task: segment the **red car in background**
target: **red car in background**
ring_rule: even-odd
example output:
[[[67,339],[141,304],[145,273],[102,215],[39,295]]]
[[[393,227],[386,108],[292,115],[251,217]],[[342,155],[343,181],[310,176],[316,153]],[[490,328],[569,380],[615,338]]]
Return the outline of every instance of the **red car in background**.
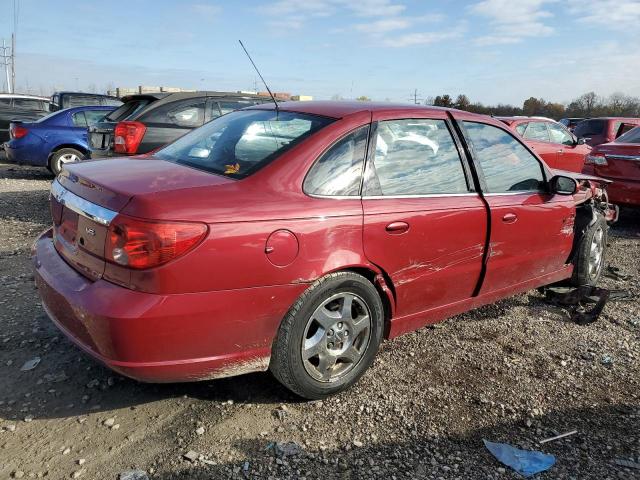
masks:
[[[591,148],[585,144],[584,140],[579,140],[563,125],[551,119],[540,117],[497,117],[524,138],[528,146],[532,149],[552,168],[575,172],[582,172],[586,155],[590,152]]]
[[[607,190],[610,200],[617,204],[623,204],[633,206],[640,206],[640,126],[617,138],[614,142],[597,145],[587,157],[584,172],[588,174],[593,174],[613,181]]]
[[[640,118],[610,117],[601,117],[599,118],[592,118],[581,122],[574,128],[573,132],[579,139],[583,139],[587,144],[593,146],[614,141],[615,139],[634,128],[640,125]]]
[[[383,337],[392,337],[519,292],[560,281],[593,286],[600,276],[604,260],[609,206],[596,196],[576,205],[577,179],[554,172],[502,123],[492,118],[460,111],[416,106],[354,102],[294,102],[256,106],[219,117],[150,155],[66,165],[51,187],[52,227],[34,243],[35,279],[47,313],[58,327],[81,348],[119,373],[145,381],[166,382],[209,379],[268,369],[287,387],[305,398],[322,398],[351,386],[371,364]]]

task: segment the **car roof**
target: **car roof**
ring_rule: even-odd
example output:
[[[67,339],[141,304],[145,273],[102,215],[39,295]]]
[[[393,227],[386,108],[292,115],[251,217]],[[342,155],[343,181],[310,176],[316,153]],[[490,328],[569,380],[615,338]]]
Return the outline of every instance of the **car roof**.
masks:
[[[33,99],[49,101],[49,97],[40,96],[25,94],[2,93],[1,93],[0,94],[0,98],[20,98]]]
[[[538,121],[558,123],[555,120],[547,117],[537,116],[498,116],[494,117],[508,124],[519,121],[533,121],[531,120]]]
[[[66,95],[70,94],[88,96],[104,97],[113,98],[119,98],[114,96],[105,94],[93,93],[86,92],[64,91],[57,91],[51,96],[56,95]]]
[[[169,101],[197,97],[225,97],[250,99],[269,100],[269,98],[261,95],[233,92],[207,91],[197,91],[193,92],[154,92],[138,94],[134,94],[121,97],[122,102],[134,99],[153,99],[157,100],[166,99]]]
[[[339,119],[355,113],[364,112],[405,112],[409,113],[417,111],[424,112],[429,112],[458,111],[454,109],[442,107],[409,104],[405,103],[377,102],[345,101],[291,101],[287,102],[278,103],[278,108],[283,111],[288,111],[322,116]],[[276,109],[272,102],[262,104],[250,107],[250,109]],[[463,114],[480,118],[491,118],[484,115],[474,114],[466,111]]]
[[[621,117],[612,116],[608,117],[592,117],[587,120],[631,120],[640,121],[640,118],[636,117]]]

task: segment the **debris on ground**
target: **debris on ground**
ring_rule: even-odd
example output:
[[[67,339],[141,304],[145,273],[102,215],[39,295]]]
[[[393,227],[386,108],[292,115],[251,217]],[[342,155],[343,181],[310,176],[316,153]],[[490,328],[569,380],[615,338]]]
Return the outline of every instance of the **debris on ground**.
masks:
[[[34,357],[33,359],[26,361],[23,365],[20,370],[23,371],[29,371],[35,369],[38,365],[40,363],[41,359],[40,357]]]
[[[518,473],[526,477],[529,477],[546,470],[552,467],[555,463],[555,456],[536,451],[521,450],[508,444],[491,442],[483,439],[484,445],[498,461],[508,466]]]
[[[555,305],[563,307],[571,307],[571,320],[580,325],[587,325],[595,322],[602,312],[606,303],[610,297],[610,291],[604,288],[588,286],[582,286],[577,288],[565,287],[548,287],[544,289],[545,295],[548,301]],[[587,304],[595,304],[591,309],[587,309]]]
[[[183,453],[183,458],[193,463],[197,461],[199,457],[199,454],[196,452],[192,450],[189,450],[189,451],[184,454]]]
[[[118,480],[149,480],[147,472],[142,470],[129,470],[119,474]]]
[[[626,281],[628,280],[632,277],[628,275],[621,274],[619,268],[611,265],[608,265],[605,272],[604,271],[604,276],[605,276],[612,279],[620,281]]]
[[[630,461],[622,459],[614,459],[613,463],[619,466],[636,469],[640,470],[640,463]]]
[[[557,440],[573,435],[577,433],[577,430],[575,430],[544,439],[539,441],[539,444],[542,444]]]
[[[276,457],[281,457],[294,456],[300,454],[302,451],[302,447],[295,442],[288,442],[284,443],[276,442],[272,442],[267,446],[267,450],[272,450]]]

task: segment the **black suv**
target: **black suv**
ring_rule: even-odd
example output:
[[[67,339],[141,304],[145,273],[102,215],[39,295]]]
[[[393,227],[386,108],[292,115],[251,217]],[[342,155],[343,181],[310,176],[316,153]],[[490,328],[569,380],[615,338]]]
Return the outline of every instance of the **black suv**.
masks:
[[[51,97],[50,104],[50,110],[55,111],[72,107],[83,106],[95,106],[99,105],[110,106],[119,106],[123,103],[119,98],[107,95],[79,92],[72,92],[64,91],[62,92],[55,92]]]
[[[0,94],[0,145],[9,140],[9,124],[13,121],[34,121],[50,113],[49,106],[49,99],[46,97],[42,97],[30,95],[14,94],[3,94]]]
[[[246,107],[271,101],[268,97],[239,93],[217,92],[181,92],[177,93],[158,93],[131,95],[122,98],[124,104],[104,118],[106,120],[89,128],[89,142],[92,149],[91,158],[96,158],[147,153],[172,141],[193,129],[201,126],[205,123],[226,113]]]

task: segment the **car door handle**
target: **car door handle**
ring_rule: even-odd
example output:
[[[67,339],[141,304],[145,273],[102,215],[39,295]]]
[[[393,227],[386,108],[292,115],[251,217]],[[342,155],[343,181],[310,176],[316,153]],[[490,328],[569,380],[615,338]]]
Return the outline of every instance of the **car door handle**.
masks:
[[[388,224],[385,228],[388,233],[393,234],[398,234],[406,232],[409,228],[409,224],[405,222],[399,221],[395,222],[393,222]]]
[[[557,153],[559,154],[563,154],[564,152],[564,150],[560,149],[562,150],[558,150]]]
[[[505,223],[509,223],[507,224],[514,223],[517,219],[517,215],[514,213],[508,213],[503,216],[502,221]]]

